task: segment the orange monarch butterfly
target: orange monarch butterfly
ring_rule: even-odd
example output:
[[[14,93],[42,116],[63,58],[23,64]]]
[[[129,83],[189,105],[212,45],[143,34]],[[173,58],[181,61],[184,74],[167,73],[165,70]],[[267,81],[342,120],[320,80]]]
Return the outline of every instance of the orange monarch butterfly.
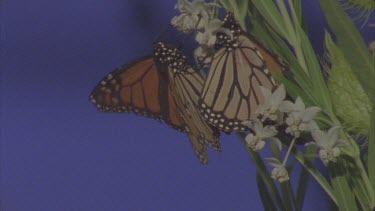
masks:
[[[174,128],[187,133],[194,150],[201,163],[207,163],[208,161],[206,150],[207,145],[220,152],[219,137],[219,131],[208,124],[197,109],[197,104],[204,82],[200,75],[187,65],[186,59],[179,50],[164,42],[159,41],[154,44],[154,49],[153,56],[146,56],[118,68],[101,80],[91,93],[89,97],[90,101],[97,106],[100,111],[109,112],[134,112],[136,114],[163,120],[170,126]]]
[[[204,117],[211,124],[223,131],[228,133],[234,131],[243,131],[247,129],[240,123],[254,117],[257,106],[263,102],[263,97],[259,86],[263,86],[271,90],[276,89],[277,85],[268,69],[282,73],[284,66],[275,55],[252,37],[241,29],[230,12],[225,16],[223,26],[231,31],[233,35],[232,38],[225,34],[219,32],[216,36],[215,51],[209,71],[199,102],[200,111]]]

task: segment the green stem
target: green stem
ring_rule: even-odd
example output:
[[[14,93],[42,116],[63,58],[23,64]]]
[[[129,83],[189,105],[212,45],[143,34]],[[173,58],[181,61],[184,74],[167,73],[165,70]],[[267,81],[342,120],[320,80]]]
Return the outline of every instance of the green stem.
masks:
[[[303,51],[300,44],[300,40],[298,37],[298,33],[297,33],[295,28],[294,28],[288,12],[283,1],[284,0],[276,0],[277,4],[286,27],[289,34],[289,36],[284,38],[292,45],[292,46],[295,52],[297,60],[300,65],[307,75],[309,75],[307,66],[303,52]],[[292,16],[296,16],[292,2],[289,1],[289,5],[292,11]],[[301,27],[298,25],[296,25],[296,27]]]
[[[372,186],[362,162],[359,157],[355,157],[354,160],[356,165],[359,169],[361,177],[362,177],[363,181],[366,185],[367,192],[370,200],[371,206],[371,207],[375,207],[375,198],[374,189],[373,191]]]
[[[296,140],[296,137],[294,137],[289,147],[286,155],[283,161],[282,165],[285,167],[285,165],[292,149]]]
[[[348,134],[343,131],[341,133],[343,137],[350,141],[349,142],[351,146],[350,149],[351,149],[348,153],[352,158],[354,161],[356,166],[360,172],[360,175],[363,181],[366,185],[366,191],[368,195],[370,204],[373,208],[375,205],[375,194],[370,181],[368,177],[367,173],[360,158],[360,152],[359,148],[357,144]],[[335,125],[340,125],[340,123],[338,119],[333,115],[331,115],[331,118]]]

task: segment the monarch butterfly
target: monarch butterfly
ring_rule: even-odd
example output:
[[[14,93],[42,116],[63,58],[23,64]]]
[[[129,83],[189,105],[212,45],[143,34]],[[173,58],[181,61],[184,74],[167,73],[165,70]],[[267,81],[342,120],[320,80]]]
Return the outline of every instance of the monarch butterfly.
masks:
[[[197,109],[197,104],[204,82],[200,75],[187,65],[186,59],[178,49],[162,41],[154,42],[154,50],[153,55],[140,58],[128,64],[121,66],[109,74],[97,84],[89,96],[90,101],[95,104],[100,111],[109,112],[134,112],[136,114],[163,120],[170,126],[174,128],[187,133],[196,155],[203,164],[207,163],[207,159],[206,146],[208,145],[220,152],[219,137],[219,131],[208,124]]]
[[[281,73],[285,66],[279,61],[277,56],[270,51],[248,34],[244,32],[234,18],[232,13],[228,13],[225,17],[223,26],[232,32],[233,38],[223,33],[217,33],[215,47],[215,51],[209,71],[199,102],[200,111],[210,124],[223,131],[228,133],[234,131],[243,131],[247,129],[240,123],[255,116],[255,112],[258,105],[263,102],[263,97],[259,86],[263,86],[271,90],[276,89],[277,85],[268,69]]]

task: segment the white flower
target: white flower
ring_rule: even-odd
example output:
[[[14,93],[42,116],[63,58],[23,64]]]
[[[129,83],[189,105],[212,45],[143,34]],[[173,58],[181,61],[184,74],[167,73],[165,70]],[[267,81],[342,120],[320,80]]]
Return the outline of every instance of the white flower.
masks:
[[[191,15],[184,13],[183,13],[180,15],[175,17],[171,20],[171,24],[179,30],[185,33],[189,33],[195,30],[197,26],[199,19],[199,18],[191,16]]]
[[[313,121],[318,112],[322,110],[318,107],[310,107],[306,108],[305,105],[300,97],[297,97],[296,101],[293,105],[293,103],[289,101],[284,101],[280,104],[279,108],[281,112],[286,112],[288,115],[285,121],[288,126],[285,131],[296,137],[300,137],[300,132],[305,131],[310,131],[317,128],[315,121]]]
[[[268,89],[262,86],[260,88],[264,98],[264,102],[258,106],[256,110],[256,114],[262,116],[262,121],[266,120],[267,118],[274,121],[281,120],[283,115],[281,111],[280,113],[279,107],[281,103],[282,103],[286,96],[286,92],[283,84],[281,84],[273,93]]]
[[[253,134],[251,133],[246,136],[245,140],[247,143],[248,147],[255,151],[262,149],[265,145],[266,140],[267,141],[272,141],[276,143],[278,146],[280,150],[282,146],[280,140],[273,136],[277,135],[277,131],[274,126],[265,126],[264,128],[262,122],[258,119],[253,119],[250,121],[245,121],[241,124],[248,126],[255,133]]]
[[[314,144],[320,148],[319,151],[319,156],[322,160],[325,165],[327,165],[330,161],[332,162],[336,162],[341,153],[340,147],[346,146],[348,144],[345,139],[340,139],[339,136],[339,126],[335,126],[335,127],[330,128],[327,133],[318,129],[312,131],[312,136],[315,141],[315,142],[311,143]]]
[[[208,22],[210,16],[211,8],[214,7],[219,7],[219,5],[218,4],[210,3],[205,3],[204,0],[194,0],[191,2],[187,0],[178,0],[178,4],[174,7],[179,10],[181,13],[180,15],[175,17],[171,20],[171,24],[181,31],[187,33],[194,31],[198,28],[200,28],[201,24]]]
[[[215,44],[216,40],[216,33],[222,30],[221,25],[222,27],[223,23],[221,20],[217,19],[213,19],[204,23],[204,26],[198,32],[196,36],[196,40],[199,44],[208,46],[212,46]]]
[[[278,180],[281,183],[290,179],[288,173],[287,169],[286,169],[278,159],[274,158],[265,158],[265,159],[270,165],[274,167],[274,168],[271,173],[271,177],[274,179]]]

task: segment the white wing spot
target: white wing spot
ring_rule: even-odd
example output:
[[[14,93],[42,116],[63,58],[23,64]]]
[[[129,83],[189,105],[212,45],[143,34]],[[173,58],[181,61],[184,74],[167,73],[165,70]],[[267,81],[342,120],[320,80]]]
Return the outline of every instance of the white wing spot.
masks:
[[[257,49],[256,52],[257,54],[262,60],[263,58],[259,51]]]

